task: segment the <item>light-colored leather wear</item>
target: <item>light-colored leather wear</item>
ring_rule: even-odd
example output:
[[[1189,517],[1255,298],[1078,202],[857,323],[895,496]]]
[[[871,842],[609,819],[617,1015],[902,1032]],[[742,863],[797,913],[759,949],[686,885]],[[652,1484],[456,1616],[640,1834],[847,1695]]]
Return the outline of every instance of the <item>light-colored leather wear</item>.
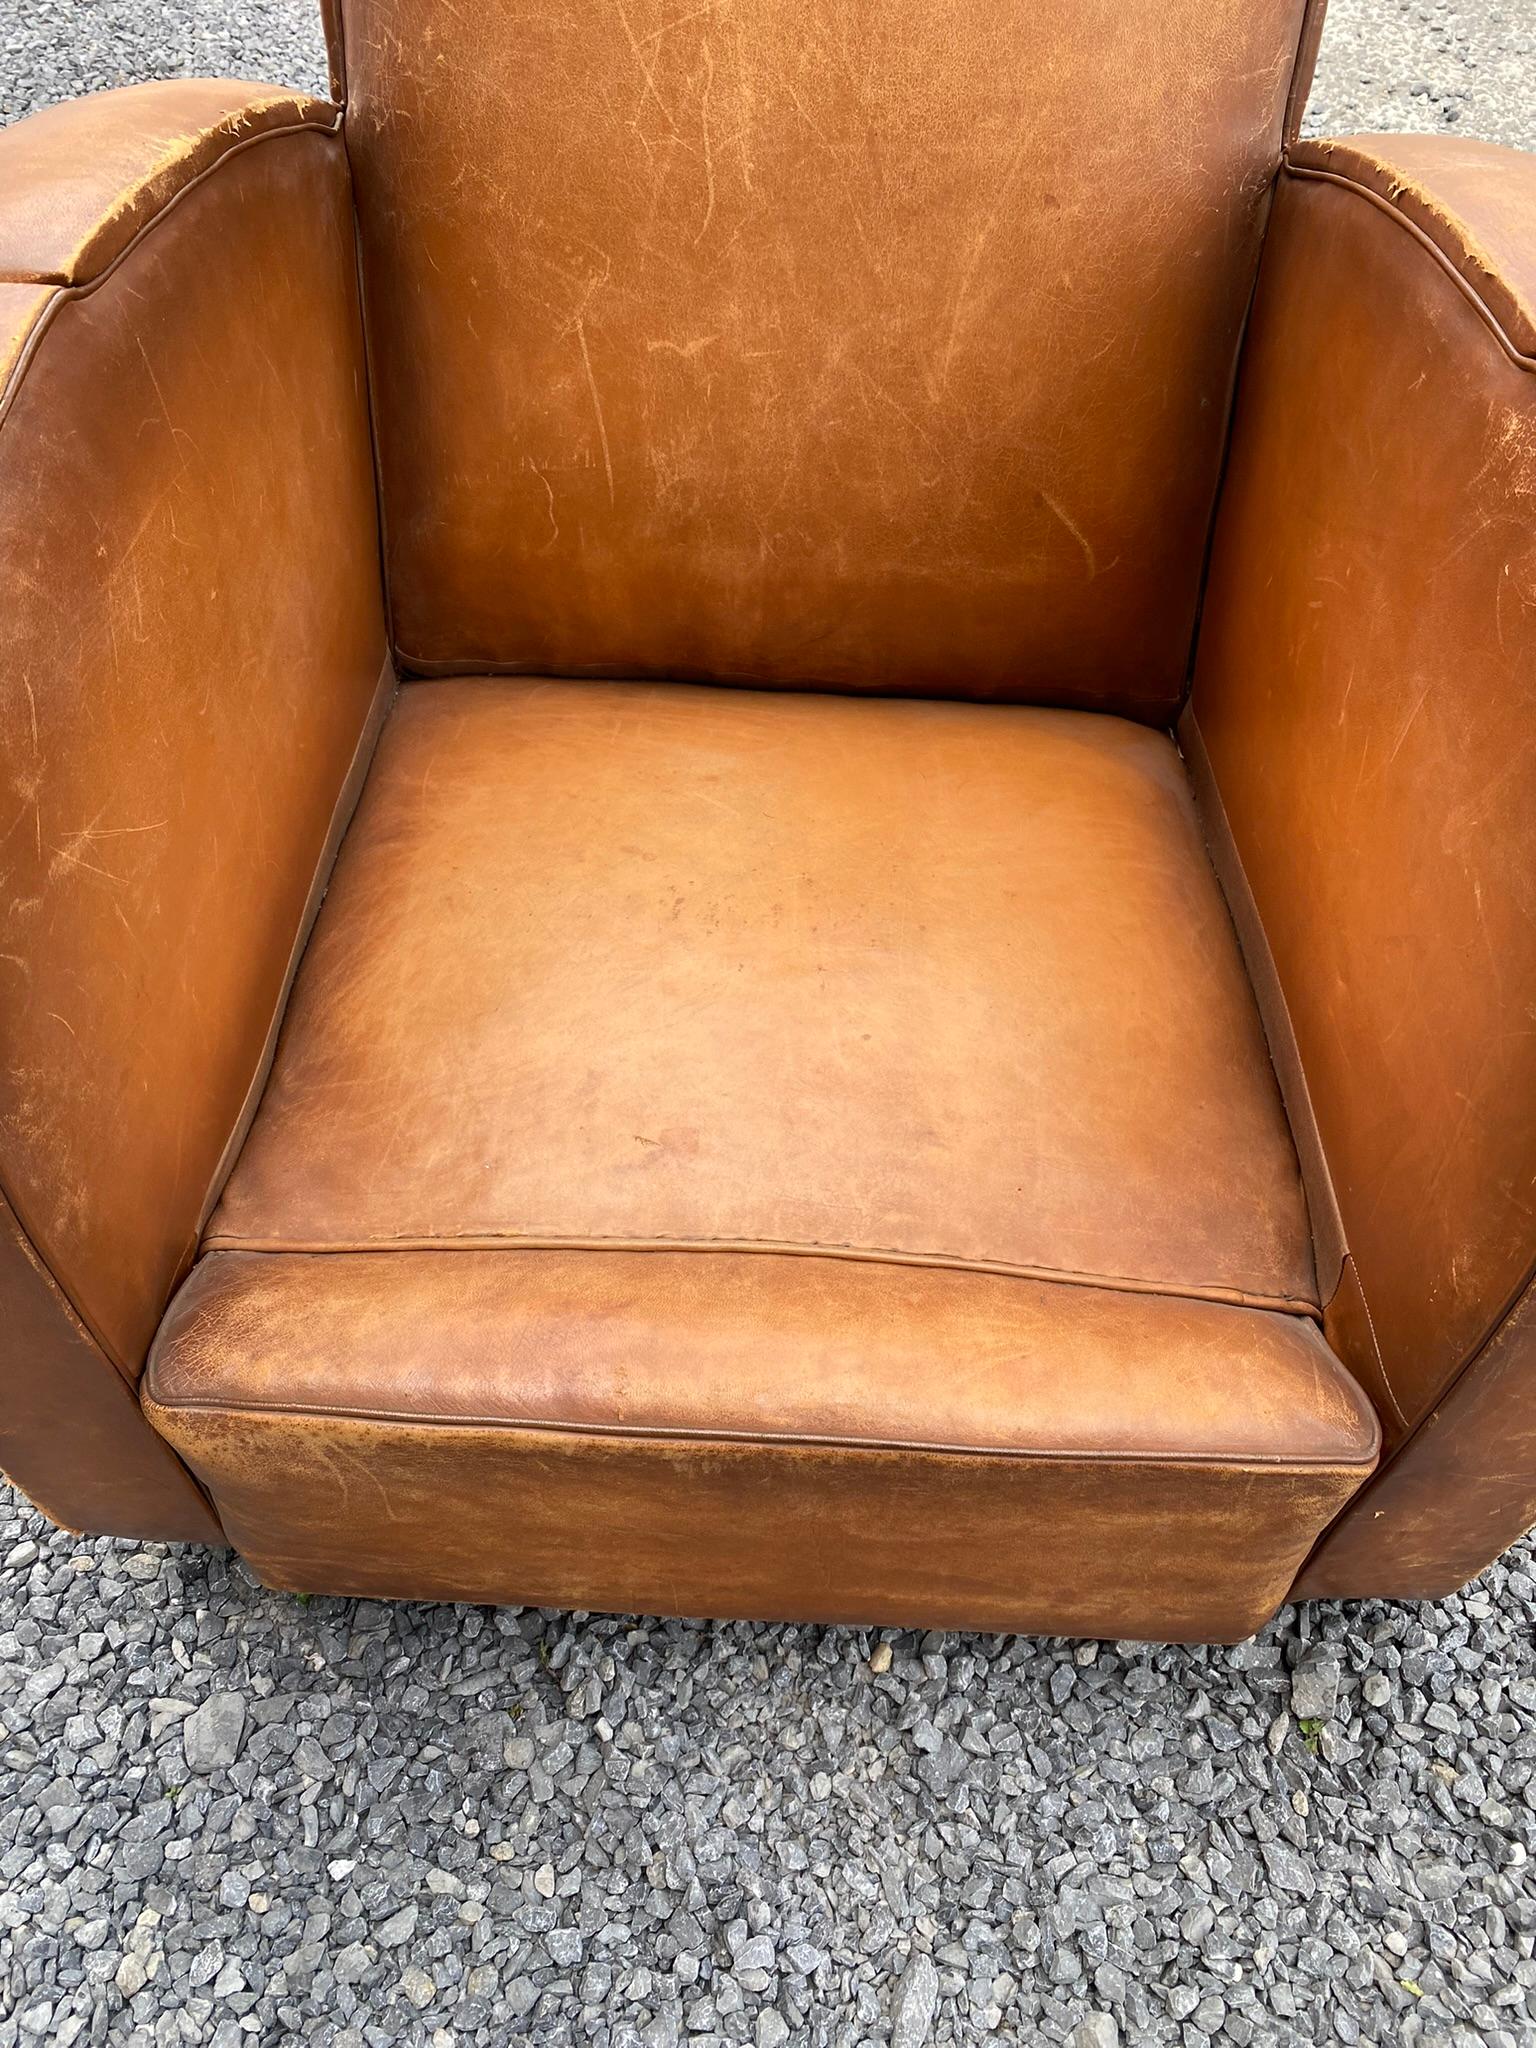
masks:
[[[304,1591],[1193,1640],[1240,1637],[1290,1595],[1438,1594],[1462,1583],[1536,1518],[1536,159],[1443,137],[1294,141],[1323,9],[1309,0],[1047,0],[1027,9],[742,0],[730,9],[326,0],[335,104],[227,81],[177,81],[57,108],[0,136],[0,1297],[0,1465],[55,1518],[81,1528],[234,1544],[270,1583]]]
[[[1149,1558],[1159,1557],[1157,1634],[1246,1633],[1375,1456],[1375,1421],[1320,1339],[1301,1186],[1249,991],[1170,741],[1129,723],[1089,714],[609,684],[495,681],[412,684],[398,701],[299,978],[262,1110],[206,1239],[211,1253],[159,1342],[151,1412],[209,1486],[262,1570],[354,1590],[405,1590],[400,1531],[326,1506],[391,1418],[417,1430],[423,1506],[513,1500],[528,1545],[486,1540],[476,1597],[656,1608],[1057,1629],[1065,1616],[1112,1635],[1141,1625]],[[869,1487],[838,1512],[880,1526],[901,1499],[930,1560],[849,1553],[820,1596],[790,1574],[785,1545],[866,1467]],[[614,1486],[630,1536],[606,1542],[596,1504],[580,1508],[591,1542],[556,1565],[557,1536],[584,1495]],[[1083,1461],[1103,1460],[1135,1543],[1100,1547]],[[320,1463],[295,1464],[274,1399],[307,1416]],[[1036,1573],[992,1584],[981,1563],[1034,1548]],[[1220,1617],[1195,1559],[1223,1554]],[[538,1432],[570,1424],[591,1434],[556,1451]],[[1182,1472],[1191,1524],[1167,1517]],[[259,1476],[283,1472],[280,1507]]]
[[[622,4],[341,0],[396,636],[403,668],[677,677],[1085,705],[1170,720],[1181,697],[1237,348],[1298,54],[1304,0],[1032,0],[1024,6],[740,0],[727,11],[647,0]]]
[[[274,100],[263,90],[189,82],[114,95],[26,122],[0,140],[0,268],[63,272],[94,205],[114,253],[80,283],[0,285],[20,317],[0,406],[0,730],[5,733],[0,908],[0,1185],[19,1232],[16,1275],[27,1296],[24,1350],[12,1310],[7,1340],[25,1362],[0,1409],[0,1465],[61,1521],[128,1534],[218,1535],[206,1503],[153,1439],[136,1449],[132,1389],[169,1293],[188,1266],[256,1085],[346,786],[379,699],[385,656],[347,172],[333,109],[266,125]]]

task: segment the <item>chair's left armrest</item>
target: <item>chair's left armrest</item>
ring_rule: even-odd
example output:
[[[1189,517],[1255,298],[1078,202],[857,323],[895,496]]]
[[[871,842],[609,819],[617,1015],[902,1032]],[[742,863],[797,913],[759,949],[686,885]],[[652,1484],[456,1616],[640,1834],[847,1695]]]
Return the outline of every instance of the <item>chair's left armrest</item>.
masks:
[[[1295,145],[1280,177],[1245,354],[1191,698],[1182,733],[1267,1016],[1307,1173],[1331,1338],[1379,1404],[1387,1444],[1381,1473],[1327,1537],[1300,1583],[1300,1592],[1431,1596],[1463,1583],[1536,1519],[1536,770],[1536,157],[1456,137],[1371,136]]]
[[[139,1409],[136,1378],[167,1296],[187,1263],[260,1080],[298,945],[388,686],[351,187],[337,108],[286,92],[213,79],[109,92],[46,111],[0,134],[0,1324],[0,1467],[57,1520],[103,1532],[218,1539],[212,1511]]]
[[[290,90],[219,78],[196,78],[139,85],[59,103],[0,131],[0,280],[78,286],[95,281],[155,217],[233,152],[275,131],[310,127],[336,133],[342,116],[337,106]]]

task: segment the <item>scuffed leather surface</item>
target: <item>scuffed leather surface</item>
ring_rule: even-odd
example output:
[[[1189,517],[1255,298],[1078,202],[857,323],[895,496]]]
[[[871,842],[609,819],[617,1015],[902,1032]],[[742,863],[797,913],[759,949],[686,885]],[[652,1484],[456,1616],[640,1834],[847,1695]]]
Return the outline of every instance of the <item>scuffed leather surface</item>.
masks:
[[[1307,1542],[1371,1469],[1376,1421],[1311,1324],[1289,1316],[990,1276],[778,1256],[505,1251],[318,1255],[215,1254],[202,1262],[172,1308],[145,1381],[148,1412],[212,1490],[242,1551],[269,1582],[309,1590],[659,1612],[1206,1639],[1243,1636],[1271,1612]]]
[[[407,686],[390,721],[298,979],[266,1097],[207,1237],[210,1246],[302,1247],[541,1242],[791,1246],[864,1257],[991,1268],[1308,1311],[1316,1299],[1299,1175],[1255,1010],[1174,747],[1132,723],[1064,712],[651,686],[481,680]]]
[[[1347,181],[1398,212],[1429,241],[1487,307],[1514,351],[1536,359],[1536,156],[1465,136],[1364,133],[1348,138],[1299,142],[1287,153],[1294,173],[1319,172]]]
[[[140,84],[63,102],[0,131],[0,279],[79,285],[97,278],[145,226],[192,182],[240,144],[278,129],[308,125],[335,128],[340,111],[332,105],[284,89],[228,79],[193,78]]]
[[[266,134],[184,195],[94,287],[59,294],[0,421],[0,728],[4,734],[0,872],[0,1175],[31,1244],[103,1348],[131,1375],[138,1367],[170,1291],[194,1250],[220,1161],[256,1073],[334,809],[379,679],[383,634],[347,173],[339,139],[314,128]],[[14,1355],[15,1374],[44,1373],[47,1359]]]
[[[819,10],[751,0],[721,11],[638,0],[621,7],[344,0],[348,141],[357,180],[398,648],[406,667],[700,678],[1099,706],[1166,723],[1182,692],[1239,331],[1251,287],[1304,12],[1301,0],[1180,0],[1128,11],[1115,0],[1052,0],[1005,11],[944,0],[836,0]]]
[[[386,1253],[275,1254],[216,1252],[204,1258],[177,1296],[158,1337],[145,1389],[161,1408],[210,1406],[660,1434],[1091,1456],[1160,1457],[1370,1467],[1378,1439],[1374,1413],[1308,1319],[1223,1305],[983,1274],[766,1253],[416,1250]]]
[[[1495,1409],[1475,1391],[1485,1349],[1530,1275],[1536,1172],[1536,659],[1536,375],[1513,359],[1465,288],[1465,267],[1377,194],[1398,182],[1392,158],[1360,189],[1309,176],[1282,180],[1250,337],[1192,704],[1282,984],[1354,1271],[1330,1327],[1367,1384],[1381,1386],[1389,1450],[1408,1445],[1374,1490],[1384,1500],[1445,1496],[1424,1536],[1409,1536],[1410,1516],[1359,1506],[1330,1544],[1329,1588],[1354,1593],[1443,1591],[1472,1555],[1454,1521],[1478,1531],[1475,1569],[1522,1533],[1529,1493],[1497,1479],[1481,1497],[1468,1475],[1507,1473],[1507,1444],[1530,1436],[1523,1409]],[[1496,181],[1499,234],[1508,236],[1515,171]],[[1523,159],[1532,246],[1536,246],[1536,180]],[[1462,243],[1487,250],[1497,237],[1474,221]],[[1459,175],[1451,181],[1457,210],[1474,203]],[[1336,149],[1333,162],[1359,157],[1364,141]]]
[[[223,1544],[223,1533],[203,1493],[164,1439],[150,1427],[129,1384],[84,1329],[31,1249],[7,1205],[0,1199],[0,1300],[6,1322],[0,1348],[0,1472],[57,1523],[68,1528],[129,1538]]]

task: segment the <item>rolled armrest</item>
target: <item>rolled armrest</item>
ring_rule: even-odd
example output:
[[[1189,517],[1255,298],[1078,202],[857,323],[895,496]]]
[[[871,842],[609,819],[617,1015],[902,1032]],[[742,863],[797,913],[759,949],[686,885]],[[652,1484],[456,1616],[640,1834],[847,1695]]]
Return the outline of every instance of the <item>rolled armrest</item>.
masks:
[[[1474,301],[1484,308],[1513,353],[1536,359],[1536,156],[1474,139],[1438,135],[1374,134],[1341,139],[1319,139],[1293,144],[1286,163],[1289,178],[1332,181],[1389,211],[1423,237],[1432,254],[1462,279]]]
[[[334,107],[220,80],[116,92],[39,115],[0,137],[0,783],[0,1299],[9,1341],[0,1356],[0,1466],[58,1521],[121,1534],[217,1536],[203,1496],[143,1420],[132,1390],[162,1308],[185,1265],[263,1072],[292,964],[383,703],[385,650],[349,177]]]
[[[297,127],[337,128],[340,109],[306,95],[229,79],[189,79],[136,85],[58,104],[0,132],[0,279],[80,286],[98,277],[152,219],[229,154],[263,135]]]
[[[1489,145],[1433,137],[1364,137],[1296,146],[1278,188],[1245,357],[1191,701],[1181,732],[1265,1009],[1307,1174],[1331,1339],[1379,1403],[1388,1446],[1381,1475],[1328,1536],[1299,1585],[1301,1593],[1436,1595],[1462,1583],[1536,1519],[1536,1315],[1522,1309],[1536,1256],[1536,263],[1536,159]]]

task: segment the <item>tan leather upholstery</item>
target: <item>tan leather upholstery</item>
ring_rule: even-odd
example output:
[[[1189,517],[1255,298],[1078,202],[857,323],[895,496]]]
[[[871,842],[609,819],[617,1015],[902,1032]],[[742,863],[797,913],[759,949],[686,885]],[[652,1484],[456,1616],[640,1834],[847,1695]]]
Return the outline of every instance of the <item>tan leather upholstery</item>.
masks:
[[[151,1415],[215,1489],[230,1534],[271,1584],[615,1609],[1180,1637],[1241,1637],[1269,1612],[1285,1589],[1284,1563],[1357,1484],[1374,1458],[1376,1421],[1308,1320],[1200,1302],[901,1265],[766,1255],[561,1251],[422,1251],[314,1256],[217,1253],[202,1263],[169,1317],[148,1376]]]
[[[147,83],[64,102],[0,131],[0,278],[82,286],[98,277],[154,218],[232,152],[261,137],[296,127],[337,128],[340,109],[300,94],[229,79],[191,79]]]
[[[646,686],[485,680],[408,686],[387,730],[295,991],[264,1106],[155,1356],[150,1413],[211,1489],[244,1554],[279,1584],[593,1605],[1188,1636],[1242,1634],[1275,1604],[1284,1573],[1372,1465],[1376,1422],[1317,1334],[1301,1187],[1251,1001],[1170,742],[1133,724],[1084,714]],[[433,1531],[444,1519],[478,1534],[449,1564]],[[383,1489],[387,1527],[362,1501]]]
[[[19,282],[0,283],[0,391],[11,377],[22,354],[54,294],[48,286]]]
[[[400,657],[406,667],[701,678],[1107,707],[1166,722],[1181,697],[1235,359],[1302,29],[1303,0],[1047,0],[1001,9],[971,0],[836,1],[819,9],[743,0],[724,13],[652,0],[511,7],[498,0],[342,0],[349,106],[379,414],[392,604]]]
[[[216,79],[103,95],[0,134],[0,1054],[0,1466],[65,1523],[237,1544],[274,1584],[362,1593],[1179,1638],[1239,1636],[1296,1593],[1443,1593],[1536,1517],[1536,749],[1536,160],[1446,137],[1295,144],[1322,8],[1311,0],[1084,0],[688,8],[324,0],[336,105]]]
[[[14,176],[0,210],[0,262],[14,272],[44,259],[50,228],[70,249],[99,250],[81,194],[94,195],[113,259],[85,285],[3,287],[19,339],[0,406],[0,729],[4,734],[3,890],[0,900],[0,1177],[24,1241],[2,1301],[13,1333],[23,1313],[33,1334],[7,1356],[2,1463],[61,1519],[137,1534],[189,1534],[189,1485],[157,1446],[125,1447],[105,1493],[90,1445],[141,1428],[122,1384],[135,1378],[169,1293],[190,1259],[262,1063],[346,782],[378,692],[385,655],[346,162],[325,109],[266,128],[268,98],[242,116],[229,87],[109,95],[86,116],[41,117],[6,136]],[[68,1401],[80,1419],[69,1433],[24,1422]],[[173,105],[186,112],[184,152],[167,142]],[[93,1381],[81,1325],[97,1346]]]
[[[208,1233],[209,1245],[281,1247],[527,1241],[791,1246],[1027,1272],[1303,1310],[1316,1299],[1300,1181],[1256,1017],[1173,746],[1139,726],[1082,714],[648,686],[479,681],[408,686],[387,731],[296,988],[262,1110]]]
[[[1536,359],[1536,234],[1533,230],[1533,172],[1530,154],[1467,137],[1439,135],[1364,134],[1339,140],[1317,139],[1295,144],[1288,155],[1293,176],[1336,180],[1396,212],[1429,243],[1434,253],[1463,280],[1475,300],[1488,309],[1511,350]]]
[[[106,1358],[55,1285],[5,1203],[0,1200],[0,1297],[6,1328],[0,1356],[4,1401],[0,1409],[0,1471],[59,1525],[89,1532],[221,1544],[221,1527],[201,1490],[163,1438],[146,1425],[132,1385]]]
[[[1536,1358],[1505,1317],[1530,1282],[1536,1190],[1536,932],[1536,753],[1526,739],[1536,721],[1536,360],[1524,352],[1536,249],[1536,163],[1480,144],[1360,140],[1301,149],[1277,201],[1247,352],[1229,479],[1221,510],[1189,729],[1272,959],[1294,1049],[1292,1113],[1316,1122],[1313,1204],[1333,1247],[1321,1260],[1331,1336],[1380,1403],[1389,1446],[1401,1457],[1325,1547],[1307,1591],[1408,1593],[1449,1591],[1536,1518]],[[1502,1396],[1494,1403],[1460,1380],[1494,1373]],[[1522,242],[1525,251],[1491,288],[1489,266]],[[1490,215],[1457,213],[1486,192]]]

